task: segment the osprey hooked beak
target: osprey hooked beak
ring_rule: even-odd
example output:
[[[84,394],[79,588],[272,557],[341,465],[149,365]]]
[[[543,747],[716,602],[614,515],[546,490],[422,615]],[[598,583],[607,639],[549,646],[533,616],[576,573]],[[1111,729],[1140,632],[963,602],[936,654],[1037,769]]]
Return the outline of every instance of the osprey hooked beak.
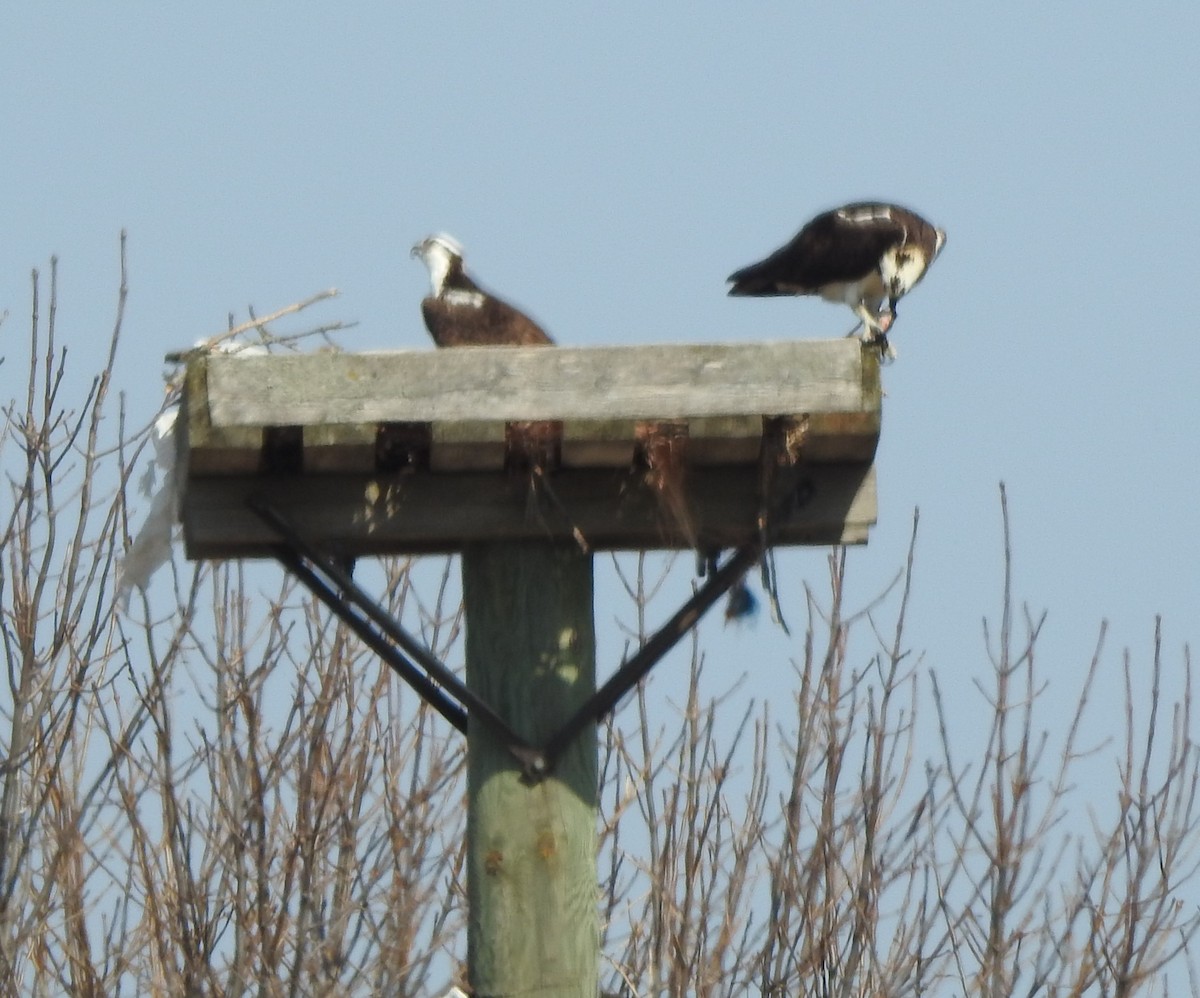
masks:
[[[441,296],[449,273],[457,265],[460,271],[464,248],[452,237],[441,232],[427,237],[412,248],[411,256],[421,259],[429,270],[431,285],[431,294],[435,297]]]

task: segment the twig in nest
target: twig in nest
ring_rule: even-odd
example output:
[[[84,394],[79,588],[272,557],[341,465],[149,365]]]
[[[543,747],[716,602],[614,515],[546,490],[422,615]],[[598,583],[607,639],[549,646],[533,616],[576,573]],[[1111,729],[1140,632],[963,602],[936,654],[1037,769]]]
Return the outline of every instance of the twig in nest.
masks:
[[[582,531],[572,519],[568,510],[551,485],[550,477],[542,465],[534,465],[531,469],[531,486],[534,491],[540,490],[557,510],[567,519],[571,526],[572,535],[582,553],[587,555],[591,550],[590,545]]]
[[[266,327],[270,323],[289,315],[295,314],[319,302],[336,297],[341,293],[337,289],[331,288],[301,301],[281,308],[268,315],[260,317],[254,316],[251,308],[251,320],[232,326],[224,332],[205,339],[189,349],[167,353],[165,360],[170,363],[180,363],[192,356],[211,352],[222,345],[251,330],[257,330],[264,343],[291,343],[315,335],[325,336],[330,332],[351,327],[357,324],[336,322],[299,333],[282,336],[270,332]]]
[[[685,463],[688,435],[687,422],[662,420],[639,422],[636,429],[636,439],[641,458],[646,468],[644,479],[668,521],[693,549],[698,547],[698,539],[686,495],[685,484]]]
[[[551,483],[551,472],[560,466],[563,426],[561,419],[537,421],[508,421],[505,426],[505,465],[509,472],[529,473],[529,490],[527,494],[527,511],[538,518],[549,530],[537,501],[538,496],[543,496],[571,527],[572,536],[583,553],[589,553],[590,545]]]
[[[808,435],[809,421],[808,416],[765,418],[760,465],[760,502],[757,523],[763,547],[761,562],[761,578],[764,591],[767,595],[773,621],[790,637],[790,631],[781,612],[773,548],[769,544],[771,510],[778,507],[778,496],[784,489],[780,487],[781,476],[789,480],[795,477],[791,473],[801,461],[804,443]]]

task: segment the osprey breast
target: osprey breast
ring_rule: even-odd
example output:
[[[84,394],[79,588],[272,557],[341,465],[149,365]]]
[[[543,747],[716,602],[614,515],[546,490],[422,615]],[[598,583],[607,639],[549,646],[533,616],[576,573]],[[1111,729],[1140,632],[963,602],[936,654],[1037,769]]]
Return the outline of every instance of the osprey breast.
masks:
[[[885,288],[892,298],[899,298],[911,290],[924,274],[928,265],[928,260],[920,247],[912,244],[902,244],[885,252],[880,261],[880,274]]]
[[[442,300],[448,305],[455,307],[480,308],[484,305],[485,297],[481,292],[461,289],[447,289],[441,296]]]

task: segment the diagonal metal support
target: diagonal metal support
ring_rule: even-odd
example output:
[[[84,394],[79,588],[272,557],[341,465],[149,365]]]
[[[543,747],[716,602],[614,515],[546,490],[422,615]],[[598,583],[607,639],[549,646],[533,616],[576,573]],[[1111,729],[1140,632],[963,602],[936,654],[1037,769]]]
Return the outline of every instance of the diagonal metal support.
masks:
[[[541,748],[532,746],[432,653],[383,611],[334,559],[307,541],[284,515],[257,496],[248,501],[250,508],[279,534],[284,543],[276,553],[277,559],[462,734],[472,718],[487,726],[520,764],[526,781],[534,783],[546,778],[583,726],[602,720],[746,573],[766,553],[779,526],[812,497],[797,475],[797,457],[806,427],[795,429],[774,421],[763,441],[761,500],[757,535],[733,551],[670,619],[589,698]]]
[[[466,711],[378,632],[331,588],[320,575],[290,548],[282,548],[276,558],[312,593],[349,627],[425,700],[460,732],[466,734],[468,719]]]
[[[506,745],[530,782],[543,780],[583,726],[601,720],[696,625],[702,617],[748,570],[760,556],[762,547],[757,539],[738,548],[664,625],[592,695],[542,749],[530,745],[430,651],[387,615],[336,561],[306,541],[293,524],[275,508],[257,498],[249,501],[250,508],[276,531],[284,542],[276,553],[276,559],[341,620],[391,668],[456,729],[465,735],[470,717],[488,726]]]
[[[262,500],[252,497],[248,503],[251,509],[280,535],[285,544],[277,553],[276,558],[378,654],[408,683],[460,732],[466,733],[469,717],[487,726],[506,746],[528,777],[537,779],[546,770],[544,753],[532,746],[516,732],[441,661],[375,604],[371,597],[332,558],[309,543],[283,514]]]
[[[599,721],[612,711],[624,696],[684,637],[694,628],[701,618],[757,561],[763,549],[756,539],[737,549],[666,623],[592,695],[549,741],[543,751],[547,769],[551,769],[561,753],[568,747],[578,731],[587,724]]]
[[[811,493],[798,476],[800,452],[807,433],[807,420],[796,421],[789,418],[764,418],[764,432],[760,457],[760,505],[755,536],[733,551],[724,564],[712,572],[707,582],[627,661],[604,684],[551,738],[544,748],[545,762],[548,772],[584,725],[599,721],[613,710],[621,699],[697,624],[702,616],[745,575],[754,564],[768,554],[773,537],[790,516],[811,499]],[[777,599],[771,590],[773,612],[777,612]]]

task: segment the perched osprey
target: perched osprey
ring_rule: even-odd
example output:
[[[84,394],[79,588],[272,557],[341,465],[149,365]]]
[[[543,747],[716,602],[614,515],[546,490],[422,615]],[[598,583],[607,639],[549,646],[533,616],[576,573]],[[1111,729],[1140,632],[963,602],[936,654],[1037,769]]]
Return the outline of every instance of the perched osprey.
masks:
[[[463,248],[450,236],[439,234],[428,237],[412,248],[412,255],[421,259],[429,269],[432,291],[421,303],[423,317],[430,335],[439,347],[474,345],[553,345],[551,337],[525,314],[481,288],[463,270]]]
[[[945,232],[906,208],[884,203],[860,202],[822,213],[806,224],[792,240],[765,259],[731,274],[730,296],[819,295],[828,301],[844,303],[851,308],[863,323],[862,339],[878,345],[883,356],[896,356],[886,337],[896,318],[896,303],[922,279],[945,243]]]

